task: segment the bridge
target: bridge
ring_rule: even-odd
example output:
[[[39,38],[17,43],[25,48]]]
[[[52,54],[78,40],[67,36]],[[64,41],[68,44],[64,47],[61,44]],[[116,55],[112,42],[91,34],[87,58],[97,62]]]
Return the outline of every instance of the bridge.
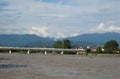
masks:
[[[45,54],[50,53],[48,52],[57,53],[55,52],[62,54],[64,54],[66,52],[71,52],[77,54],[85,53],[85,51],[84,50],[76,49],[67,49],[53,48],[38,48],[24,47],[0,47],[0,51],[8,51],[9,54],[14,53],[11,51],[21,51],[19,50],[24,51],[22,50],[26,51],[27,54],[30,54],[32,50],[33,51],[40,51],[44,53]]]

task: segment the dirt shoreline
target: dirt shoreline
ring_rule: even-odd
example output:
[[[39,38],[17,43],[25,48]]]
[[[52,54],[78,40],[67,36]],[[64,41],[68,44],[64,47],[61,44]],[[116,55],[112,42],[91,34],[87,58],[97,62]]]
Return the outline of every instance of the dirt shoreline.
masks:
[[[56,55],[32,54],[28,55],[26,54],[0,54],[0,79],[120,79],[120,57],[118,56],[91,56],[93,57],[88,56],[72,55]]]

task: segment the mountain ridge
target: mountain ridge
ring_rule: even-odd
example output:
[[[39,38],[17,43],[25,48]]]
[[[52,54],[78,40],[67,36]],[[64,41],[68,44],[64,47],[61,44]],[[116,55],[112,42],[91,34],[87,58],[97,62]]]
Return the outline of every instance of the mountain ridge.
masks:
[[[120,45],[120,33],[110,32],[108,33],[98,33],[88,34],[84,34],[73,37],[67,38],[70,39],[72,41],[84,41],[89,42],[95,44],[102,45],[106,42],[110,40],[116,40]]]
[[[52,42],[50,43],[55,42],[50,38],[46,38],[42,37],[32,34],[0,34],[0,45],[3,46],[20,46],[33,47],[45,47],[46,45],[42,44],[45,43]],[[34,45],[34,41],[35,43],[37,41],[36,45]],[[47,46],[48,47],[52,46],[51,45],[47,45]]]
[[[0,46],[17,46],[15,47],[19,46],[32,47],[52,47],[55,41],[54,41],[55,39],[47,37],[46,38],[44,37],[38,36],[34,34],[0,34]],[[62,40],[67,39],[69,39],[71,42],[73,47],[74,46],[76,45],[79,46],[96,45],[102,45],[106,42],[110,40],[116,40],[120,45],[120,33],[110,32],[108,33],[101,33],[85,34],[79,35],[74,37],[70,37],[62,39]]]

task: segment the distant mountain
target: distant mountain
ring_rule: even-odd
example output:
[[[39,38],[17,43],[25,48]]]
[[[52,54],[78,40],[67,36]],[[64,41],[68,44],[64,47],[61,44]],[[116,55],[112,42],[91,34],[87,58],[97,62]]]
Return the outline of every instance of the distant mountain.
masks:
[[[71,40],[73,45],[102,45],[106,42],[110,40],[116,40],[119,44],[120,46],[120,34],[118,33],[110,32],[112,33],[101,33],[89,34],[85,34],[74,37],[70,37],[67,39]]]
[[[53,39],[41,37],[36,35],[24,34],[23,35],[17,34],[1,34],[0,37],[0,46],[20,46],[35,47],[51,47],[52,46],[54,42]]]
[[[55,42],[54,39],[41,37],[36,35],[26,34],[21,34],[23,35],[17,34],[0,34],[0,46],[18,46],[33,47],[52,47],[54,42]],[[74,45],[77,46],[75,45],[80,46],[95,45],[99,46],[97,45],[102,45],[109,40],[116,40],[119,44],[120,46],[120,34],[118,33],[99,33],[94,34],[85,34],[74,37],[69,37],[65,39],[69,39],[71,42],[73,47]]]

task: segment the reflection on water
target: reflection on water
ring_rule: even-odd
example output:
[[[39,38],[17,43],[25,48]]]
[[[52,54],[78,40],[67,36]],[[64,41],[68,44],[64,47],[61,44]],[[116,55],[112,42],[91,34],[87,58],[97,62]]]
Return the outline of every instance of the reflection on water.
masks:
[[[15,64],[0,64],[0,69],[7,68],[27,68],[27,65],[23,65]]]

